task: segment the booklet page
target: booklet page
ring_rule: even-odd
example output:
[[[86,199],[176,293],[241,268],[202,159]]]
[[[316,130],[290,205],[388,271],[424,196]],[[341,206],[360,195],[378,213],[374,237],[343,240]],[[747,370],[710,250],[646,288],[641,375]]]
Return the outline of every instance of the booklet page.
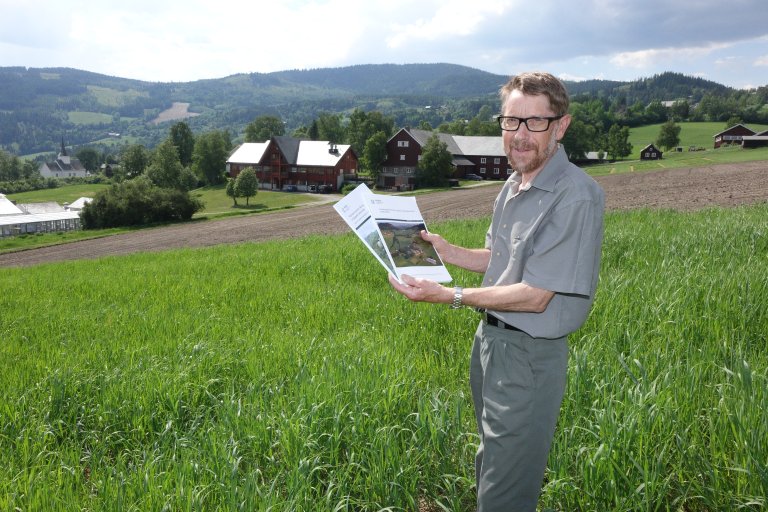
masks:
[[[420,278],[425,278],[441,282],[450,282],[451,278],[439,255],[432,245],[421,238],[420,232],[427,229],[415,197],[375,194],[362,184],[333,207],[364,242],[380,263],[398,279],[405,274]]]

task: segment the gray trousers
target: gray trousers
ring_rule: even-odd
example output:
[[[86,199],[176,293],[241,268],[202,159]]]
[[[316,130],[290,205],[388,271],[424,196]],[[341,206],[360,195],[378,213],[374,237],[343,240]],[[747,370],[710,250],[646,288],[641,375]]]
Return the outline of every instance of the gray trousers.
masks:
[[[540,493],[548,457],[565,389],[568,357],[567,338],[554,339],[535,339],[522,332],[501,329],[481,322],[476,332],[471,357],[470,381],[480,441],[476,458],[477,512],[535,512]]]

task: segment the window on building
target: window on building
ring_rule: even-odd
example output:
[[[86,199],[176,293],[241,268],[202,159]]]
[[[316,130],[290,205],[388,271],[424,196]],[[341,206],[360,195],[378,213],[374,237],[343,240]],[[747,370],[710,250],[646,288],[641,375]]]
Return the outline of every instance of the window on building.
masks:
[[[480,173],[483,174],[487,173],[486,172],[486,168],[485,167],[481,167],[480,169]]]
[[[480,159],[480,163],[484,164],[486,163],[486,159],[485,157],[481,157]]]
[[[494,158],[494,164],[499,164],[500,162],[500,158]]]
[[[406,141],[398,141],[398,147],[409,147],[409,141],[405,140]]]
[[[402,154],[400,156],[400,161],[405,161],[405,156],[406,155]]]
[[[499,175],[500,173],[500,171],[498,167],[497,167],[495,168],[494,169],[494,175]]]

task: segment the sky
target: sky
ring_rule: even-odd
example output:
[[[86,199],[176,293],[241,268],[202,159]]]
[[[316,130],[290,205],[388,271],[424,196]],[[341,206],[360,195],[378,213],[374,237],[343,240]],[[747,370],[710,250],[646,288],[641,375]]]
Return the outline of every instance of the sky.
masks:
[[[361,64],[452,63],[507,76],[530,70],[548,71],[564,80],[600,79],[630,81],[669,71],[702,78],[735,88],[751,88],[768,85],[768,2],[764,0],[505,0],[254,0],[175,0],[0,0],[0,66],[69,67],[119,77],[155,82],[184,82],[257,72],[341,67]]]

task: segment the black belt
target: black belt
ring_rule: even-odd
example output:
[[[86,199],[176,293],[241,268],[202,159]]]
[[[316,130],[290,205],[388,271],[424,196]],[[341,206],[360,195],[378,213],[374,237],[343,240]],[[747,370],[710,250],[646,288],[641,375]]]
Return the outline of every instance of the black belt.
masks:
[[[507,330],[523,332],[522,330],[512,325],[506,323],[494,316],[484,312],[483,317],[484,321],[489,325]]]

